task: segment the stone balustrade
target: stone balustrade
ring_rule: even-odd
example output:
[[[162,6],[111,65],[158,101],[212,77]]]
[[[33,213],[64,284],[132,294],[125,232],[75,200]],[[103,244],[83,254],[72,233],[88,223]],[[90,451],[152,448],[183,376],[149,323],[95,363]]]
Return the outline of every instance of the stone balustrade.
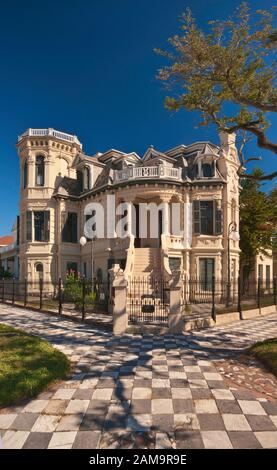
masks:
[[[156,179],[154,178],[182,180],[182,168],[177,168],[167,167],[163,165],[157,166],[151,166],[129,167],[122,170],[115,170],[114,177],[114,183],[131,180],[140,179]]]
[[[60,131],[58,131],[52,128],[42,129],[35,129],[29,128],[29,129],[18,137],[18,141],[22,140],[25,137],[35,137],[33,138],[42,137],[46,137],[51,136],[60,140],[65,141],[69,143],[75,143],[79,145],[81,145],[77,137],[78,136],[68,134]]]

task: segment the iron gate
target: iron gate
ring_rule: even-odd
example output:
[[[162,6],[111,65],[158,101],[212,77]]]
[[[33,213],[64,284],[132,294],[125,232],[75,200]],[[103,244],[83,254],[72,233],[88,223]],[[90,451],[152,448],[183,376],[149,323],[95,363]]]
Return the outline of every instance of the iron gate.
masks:
[[[127,295],[127,300],[128,322],[131,324],[136,324],[140,323],[147,324],[154,324],[167,323],[168,319],[169,305],[169,289],[168,282],[164,280],[162,276],[145,275],[147,276],[134,276],[128,280]]]

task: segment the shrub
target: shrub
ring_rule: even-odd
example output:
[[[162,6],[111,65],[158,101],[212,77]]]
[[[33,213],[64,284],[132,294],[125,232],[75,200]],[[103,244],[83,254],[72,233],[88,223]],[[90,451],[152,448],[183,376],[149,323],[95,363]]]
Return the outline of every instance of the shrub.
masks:
[[[79,309],[82,307],[83,299],[83,288],[85,291],[85,305],[91,306],[95,304],[96,298],[97,297],[96,293],[92,291],[92,286],[91,282],[84,278],[82,278],[74,272],[69,272],[67,275],[64,290],[64,300],[74,303],[76,308]]]

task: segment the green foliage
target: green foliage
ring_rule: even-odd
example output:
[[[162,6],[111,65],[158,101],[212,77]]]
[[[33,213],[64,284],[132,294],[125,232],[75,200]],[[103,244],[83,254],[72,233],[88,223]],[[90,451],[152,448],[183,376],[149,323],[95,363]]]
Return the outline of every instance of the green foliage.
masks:
[[[271,222],[273,226],[273,235],[272,242],[274,251],[275,250],[277,250],[277,185],[271,192],[269,196],[269,198],[272,208],[273,213],[272,214]]]
[[[10,272],[6,270],[1,266],[0,269],[0,279],[8,278],[12,278],[13,277],[11,273]]]
[[[276,338],[274,339],[270,339],[260,343],[258,343],[252,346],[249,350],[250,354],[254,354],[258,359],[260,359],[263,364],[277,377],[277,340]]]
[[[242,4],[235,9],[234,15],[224,21],[220,20],[210,21],[207,33],[200,29],[189,9],[181,17],[180,34],[169,38],[170,52],[166,52],[156,49],[157,53],[166,57],[171,65],[159,69],[158,79],[162,80],[166,87],[173,91],[173,96],[168,96],[165,103],[166,107],[171,110],[177,111],[183,108],[189,111],[200,111],[200,125],[216,124],[219,130],[227,132],[246,131],[257,138],[257,145],[277,153],[277,144],[268,141],[265,135],[265,131],[269,124],[266,112],[277,112],[276,69],[276,63],[274,59],[274,46],[276,47],[277,30],[273,25],[273,15],[270,11],[262,10],[251,12],[246,2]]]
[[[269,248],[272,248],[272,238],[276,227],[273,223],[274,205],[269,197],[260,189],[261,183],[254,179],[242,180],[242,190],[240,196],[240,247],[242,251],[241,256],[241,260],[248,268],[248,275],[253,268],[255,256],[259,251],[263,251]],[[254,170],[253,175],[261,176],[262,174],[261,170]]]
[[[65,283],[64,292],[64,296],[65,300],[74,303],[78,302],[82,296],[82,289],[81,278],[77,276],[73,272],[69,272],[67,275]]]
[[[69,302],[75,303],[76,308],[81,309],[83,302],[83,295],[84,297],[84,302],[86,306],[91,306],[95,304],[97,295],[92,290],[92,286],[91,282],[86,279],[79,276],[72,272],[69,272],[66,279],[64,291],[64,299]]]
[[[5,325],[0,325],[0,406],[7,406],[22,399],[34,397],[52,383],[58,380],[65,379],[68,375],[70,371],[70,363],[68,359],[65,355],[54,348],[46,341],[31,335],[21,330],[15,329]]]

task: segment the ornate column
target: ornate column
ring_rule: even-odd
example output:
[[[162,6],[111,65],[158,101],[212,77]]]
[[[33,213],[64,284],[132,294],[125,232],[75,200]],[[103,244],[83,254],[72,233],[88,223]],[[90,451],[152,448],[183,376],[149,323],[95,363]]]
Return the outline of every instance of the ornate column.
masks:
[[[166,236],[170,235],[169,224],[169,215],[170,217],[169,210],[169,204],[168,200],[164,200],[166,201],[163,201],[163,235],[167,235]]]
[[[133,231],[132,224],[132,218],[133,220],[132,213],[132,203],[133,202],[130,201],[126,202],[127,208],[127,226],[128,234],[129,238],[131,236]]]

